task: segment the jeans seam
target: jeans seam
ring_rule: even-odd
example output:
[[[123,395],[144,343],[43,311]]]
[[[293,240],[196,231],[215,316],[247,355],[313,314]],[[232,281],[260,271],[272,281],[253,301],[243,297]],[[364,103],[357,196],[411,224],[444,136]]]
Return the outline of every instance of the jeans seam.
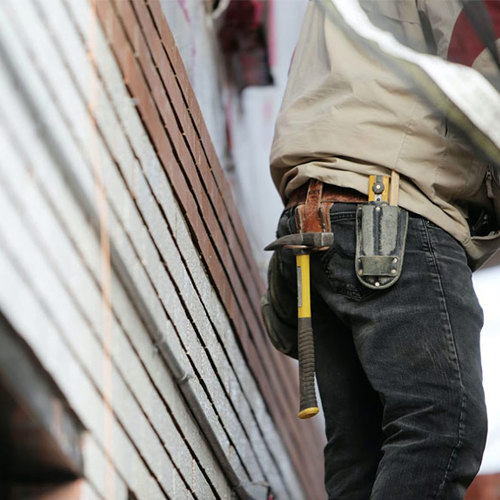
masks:
[[[458,451],[462,444],[463,438],[465,407],[466,401],[457,349],[447,306],[446,301],[446,297],[443,284],[439,270],[438,259],[432,243],[430,234],[424,220],[422,226],[427,250],[426,254],[430,257],[430,264],[433,269],[437,282],[442,300],[442,304],[446,318],[446,326],[449,333],[449,340],[452,346],[455,365],[461,392],[460,403],[460,409],[458,423],[458,439],[450,454],[447,466],[442,480],[438,487],[436,492],[433,498],[438,499],[444,488],[448,480],[449,474],[454,464]]]

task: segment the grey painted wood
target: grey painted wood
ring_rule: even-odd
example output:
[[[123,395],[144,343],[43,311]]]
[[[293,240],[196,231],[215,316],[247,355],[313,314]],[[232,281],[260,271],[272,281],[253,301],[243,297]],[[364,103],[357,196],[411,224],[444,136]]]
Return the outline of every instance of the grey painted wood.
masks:
[[[62,389],[70,404],[77,412],[93,435],[99,435],[105,413],[101,400],[80,366],[66,345],[62,343],[60,337],[41,306],[37,302],[31,289],[26,284],[25,276],[19,276],[18,271],[12,261],[13,257],[4,255],[3,244],[0,253],[0,271],[2,280],[9,283],[9,287],[0,287],[0,303],[3,310],[8,311],[7,316],[16,329],[30,345],[46,369]],[[139,458],[119,426],[114,425],[112,429],[113,436],[112,451],[115,466],[125,472],[134,489],[146,498],[165,498],[145,468],[141,467]],[[109,486],[101,493],[108,498]],[[116,483],[111,479],[111,486],[116,492]],[[89,477],[90,482],[94,479]],[[90,470],[85,473],[90,474]]]
[[[83,273],[82,268],[71,253],[63,233],[58,233],[53,221],[49,220],[50,215],[44,214],[47,210],[32,183],[27,186],[23,184],[24,176],[20,175],[22,168],[6,170],[6,177],[10,173],[18,177],[17,189],[11,189],[17,193],[22,193],[24,204],[18,198],[18,204],[22,206],[23,213],[27,216],[27,221],[44,222],[39,226],[43,228],[39,235],[39,239],[48,236],[42,244],[48,245],[47,255],[55,254],[54,260],[56,267],[60,264],[60,277],[64,275],[64,271],[69,277],[69,286],[74,283],[73,297],[82,298],[83,309],[87,303],[99,304],[99,294],[97,289],[93,290],[96,300],[92,300],[91,286]],[[120,339],[113,339],[113,344],[115,348],[114,360],[122,363],[122,372],[126,373],[129,383],[136,388],[136,393],[144,397],[149,402],[154,401],[157,407],[155,412],[150,409],[150,417],[156,418],[159,429],[163,431],[164,441],[168,441],[171,450],[181,450],[176,453],[182,455],[187,453],[184,442],[178,438],[176,443],[177,432],[170,419],[165,423],[166,410],[162,405],[158,409],[159,399],[150,393],[152,388],[138,366],[130,350],[129,344],[122,341],[121,336]],[[184,466],[184,473],[187,480],[192,480],[198,469],[189,456],[185,458],[181,470]],[[204,481],[201,477],[196,483],[196,489],[202,493],[204,498],[210,498],[211,494],[209,490],[203,486]],[[133,429],[140,421],[140,416],[136,415],[134,419],[130,418]],[[132,400],[126,394],[118,399],[119,402]],[[111,325],[114,333],[120,329],[114,321]],[[36,234],[38,228],[30,227],[30,234]],[[92,316],[92,309],[87,314],[87,322]],[[78,331],[82,330],[83,326],[79,326]],[[118,404],[114,410],[119,410]]]
[[[17,173],[21,170],[19,168],[15,169],[13,167],[16,163],[13,161],[9,161],[4,164],[1,165],[8,165],[9,170],[7,171],[13,173]],[[19,240],[19,231],[15,231],[16,236],[16,240]],[[86,348],[87,349],[83,349],[83,352],[87,352],[91,351],[90,349]],[[6,154],[8,160],[12,160],[13,159],[9,157],[7,153]],[[7,151],[7,148],[3,147],[2,150]],[[21,190],[20,188],[19,192],[23,192],[22,188]],[[50,283],[50,280],[45,280],[49,283]],[[24,248],[26,247],[26,243],[23,247]],[[28,126],[29,128],[29,124],[25,124]],[[40,157],[37,158],[40,159]]]
[[[124,89],[119,88],[121,82],[115,82],[110,93],[116,101],[115,106],[120,116],[122,126],[131,131],[129,135],[131,141],[134,145],[136,153],[142,160],[143,168],[148,169],[149,178],[156,191],[156,196],[163,208],[189,269],[198,292],[210,313],[210,320],[218,326],[217,330],[223,341],[225,349],[233,359],[232,367],[238,375],[252,405],[252,409],[266,438],[270,445],[271,452],[276,454],[277,460],[281,467],[287,471],[287,480],[296,483],[294,474],[287,459],[281,442],[275,431],[270,431],[273,425],[261,398],[257,391],[253,377],[249,373],[233,334],[220,304],[216,298],[214,290],[210,286],[190,238],[186,225],[179,215],[179,211],[165,177],[148,141],[129,99],[124,93]],[[130,184],[135,185],[140,174],[130,174]],[[159,230],[157,240],[161,243],[165,231]],[[112,65],[107,62],[99,66],[105,68]],[[294,491],[301,490],[296,484]],[[202,326],[202,332],[207,330]],[[140,195],[142,190],[137,190]],[[150,200],[151,195],[146,195]],[[104,50],[97,53],[102,54]]]
[[[22,253],[9,242],[3,239],[3,247],[12,259],[16,261],[18,271],[29,286],[33,295],[37,297],[44,311],[49,315],[63,342],[76,361],[72,361],[67,354],[57,360],[66,370],[66,363],[79,363],[97,392],[96,396],[99,400],[99,406],[104,405],[102,416],[96,418],[91,429],[99,438],[105,450],[114,444],[116,429],[121,427],[117,420],[119,419],[130,440],[138,450],[134,452],[139,461],[141,455],[150,456],[149,464],[165,491],[169,492],[177,473],[163,452],[163,449],[154,433],[148,432],[147,422],[126,390],[122,381],[100,349],[95,339],[88,333],[88,329],[51,269],[45,262],[45,257],[34,244],[18,216],[6,202],[5,191],[0,202],[3,213],[0,229],[3,235],[15,232],[17,241],[22,244]],[[111,380],[109,391],[102,387],[108,375]],[[76,343],[74,338],[76,332],[79,337]]]
[[[117,130],[116,126],[120,126],[117,123],[115,127],[115,125],[110,117],[103,121],[110,124],[109,129],[113,131],[112,136],[119,137],[119,135],[114,132]],[[120,151],[126,151],[126,143],[122,142],[123,143],[119,144],[117,150]],[[177,265],[177,262],[174,260],[171,267],[174,269],[182,269],[182,265]],[[105,108],[104,104],[103,99],[99,99],[100,103],[99,110]],[[131,162],[122,161],[118,162],[122,165],[126,165]],[[168,263],[174,259],[169,259],[167,254],[166,262]],[[138,187],[136,191],[140,194],[141,189]],[[150,196],[149,194],[148,201],[152,200],[151,194]],[[97,80],[94,86],[98,88],[98,84]],[[127,209],[125,209],[126,214],[131,212]],[[110,190],[112,194],[116,190],[112,189],[114,190]],[[169,233],[162,232],[163,236],[164,235]],[[105,172],[108,172],[108,169],[105,169]],[[160,230],[163,229],[160,224]],[[214,349],[215,349],[219,346],[215,346]],[[136,193],[136,197],[138,196]],[[171,246],[173,247],[173,243]]]

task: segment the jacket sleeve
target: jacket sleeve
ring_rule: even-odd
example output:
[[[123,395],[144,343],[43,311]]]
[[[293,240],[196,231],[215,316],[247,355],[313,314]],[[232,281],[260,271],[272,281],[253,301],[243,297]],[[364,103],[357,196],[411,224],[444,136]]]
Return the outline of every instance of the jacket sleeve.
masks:
[[[449,0],[445,1],[427,0],[416,0],[418,11],[428,24],[434,38],[438,55],[447,60],[472,67],[487,76],[498,75],[499,69],[496,65],[482,38],[478,33],[478,28],[473,25],[464,9],[462,0]],[[471,9],[479,9],[483,4],[485,12],[488,16],[493,30],[492,36],[495,40],[497,53],[500,52],[500,2],[496,0],[485,0],[481,2],[472,2]]]

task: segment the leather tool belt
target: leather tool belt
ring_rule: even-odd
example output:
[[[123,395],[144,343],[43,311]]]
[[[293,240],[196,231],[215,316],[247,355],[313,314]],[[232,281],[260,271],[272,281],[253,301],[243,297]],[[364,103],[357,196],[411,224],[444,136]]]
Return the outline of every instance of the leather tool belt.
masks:
[[[366,203],[368,198],[364,195],[353,189],[340,187],[324,183],[316,179],[312,179],[294,191],[293,191],[287,203],[286,208],[296,207],[295,214],[296,221],[299,232],[331,232],[330,215],[330,209],[333,203]]]
[[[404,256],[408,222],[408,212],[400,207],[388,204],[387,196],[382,197],[381,193],[387,193],[389,180],[383,181],[383,176],[372,176],[374,180],[371,196],[366,196],[352,189],[325,184],[320,181],[313,179],[293,192],[287,204],[287,208],[296,207],[295,216],[298,233],[331,233],[330,209],[333,203],[358,203],[356,219],[356,244],[355,271],[358,279],[365,286],[372,289],[384,289],[393,285],[400,277]],[[326,250],[326,246],[312,249],[312,251]]]

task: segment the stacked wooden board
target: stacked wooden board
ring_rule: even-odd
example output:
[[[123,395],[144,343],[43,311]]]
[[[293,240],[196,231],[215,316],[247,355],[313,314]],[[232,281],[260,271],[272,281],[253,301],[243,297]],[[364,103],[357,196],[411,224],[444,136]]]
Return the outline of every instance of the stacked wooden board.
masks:
[[[265,337],[258,307],[263,287],[229,187],[217,159],[177,49],[158,1],[134,0],[65,1],[23,0],[21,9],[15,0],[0,3],[0,208],[0,238],[0,309],[16,332],[27,342],[84,426],[83,453],[84,496],[88,498],[230,498],[233,492],[243,498],[265,498],[270,491],[278,498],[325,498],[322,486],[321,435],[314,423],[296,420],[297,388],[295,366],[273,351]]]

